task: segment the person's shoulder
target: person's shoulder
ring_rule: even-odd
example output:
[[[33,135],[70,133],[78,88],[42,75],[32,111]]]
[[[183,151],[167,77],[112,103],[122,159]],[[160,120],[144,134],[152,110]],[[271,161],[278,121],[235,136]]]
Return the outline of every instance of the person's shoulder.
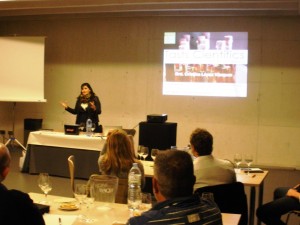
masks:
[[[234,164],[229,160],[225,159],[215,158],[215,162],[216,160],[219,164],[232,168],[234,168]]]
[[[27,203],[33,204],[33,202],[29,195],[28,194],[18,190],[12,189],[13,190],[8,190],[7,192],[7,196],[8,196],[18,202],[22,201],[25,202],[29,202]]]
[[[128,220],[127,225],[136,225],[145,224],[150,221],[152,222],[161,217],[157,215],[161,214],[162,213],[158,210],[148,210],[150,211],[143,212],[141,215],[137,216],[133,216]]]

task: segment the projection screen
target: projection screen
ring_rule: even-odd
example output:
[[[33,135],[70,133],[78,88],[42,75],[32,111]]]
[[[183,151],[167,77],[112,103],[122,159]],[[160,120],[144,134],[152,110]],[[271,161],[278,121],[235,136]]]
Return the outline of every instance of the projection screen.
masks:
[[[0,37],[0,74],[1,80],[0,97],[0,101],[21,102],[45,102],[44,93],[44,61],[45,37]]]

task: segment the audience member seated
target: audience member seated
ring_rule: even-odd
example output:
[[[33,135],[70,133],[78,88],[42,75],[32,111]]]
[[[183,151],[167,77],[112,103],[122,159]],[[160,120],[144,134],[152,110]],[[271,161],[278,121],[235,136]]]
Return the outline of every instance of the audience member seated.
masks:
[[[135,216],[130,218],[127,223],[131,225],[154,224],[158,224],[162,225],[165,224],[201,224],[222,225],[222,217],[219,209],[213,201],[207,200],[203,200],[197,195],[193,195],[193,188],[195,181],[195,177],[193,174],[193,164],[190,154],[184,151],[170,150],[166,150],[158,154],[154,162],[153,192],[158,203],[151,209],[143,213],[139,216]]]
[[[134,162],[138,163],[138,165],[142,173],[142,187],[144,186],[145,180],[144,173],[144,169],[143,165],[135,156],[133,144],[126,132],[122,130],[117,129],[113,130],[107,138],[107,149],[105,154],[101,155],[98,161],[99,166],[99,170],[101,174],[109,175],[113,175],[122,178],[128,178],[128,174]]]
[[[275,189],[274,194],[274,200],[259,207],[257,210],[256,214],[259,220],[260,220],[267,225],[285,225],[285,223],[281,220],[281,216],[288,213],[289,212],[295,210],[300,210],[300,183],[293,188],[281,187]]]
[[[30,198],[28,194],[22,192],[17,190],[8,190],[2,183],[8,174],[11,160],[9,152],[7,148],[4,144],[0,143],[0,204],[0,224],[3,225],[45,225],[42,215],[36,206]]]
[[[196,177],[196,182],[194,187],[194,191],[195,190],[201,187],[236,182],[236,175],[234,170],[234,166],[231,162],[227,160],[223,160],[215,158],[212,154],[213,148],[213,137],[207,130],[203,129],[197,128],[192,133],[190,137],[191,152],[195,158],[193,162],[194,166],[194,174]]]

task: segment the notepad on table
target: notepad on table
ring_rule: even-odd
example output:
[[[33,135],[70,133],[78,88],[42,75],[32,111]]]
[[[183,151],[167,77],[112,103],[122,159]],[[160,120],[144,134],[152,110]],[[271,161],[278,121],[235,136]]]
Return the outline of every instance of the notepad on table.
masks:
[[[75,221],[77,217],[77,215],[65,215],[49,214],[44,214],[43,217],[46,225],[50,225],[59,224],[59,218],[61,218],[61,224],[66,225],[72,225]]]
[[[246,168],[242,168],[241,170],[245,172],[248,172],[249,170],[249,173],[263,173],[264,171],[262,169],[258,168],[248,168],[250,169]]]

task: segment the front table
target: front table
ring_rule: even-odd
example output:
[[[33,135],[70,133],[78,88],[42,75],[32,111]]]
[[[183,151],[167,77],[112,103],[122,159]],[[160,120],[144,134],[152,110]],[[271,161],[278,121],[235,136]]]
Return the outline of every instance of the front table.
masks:
[[[84,214],[96,220],[93,224],[109,225],[118,224],[125,224],[130,216],[130,212],[126,204],[108,203],[98,202],[94,202],[93,207],[86,209],[86,207],[82,207],[82,209],[74,211],[63,211],[58,209],[60,200],[72,200],[71,198],[67,198],[56,196],[50,195],[47,197],[50,203],[50,210],[49,215],[53,217],[49,219],[47,213],[44,217],[47,225],[58,224],[58,218],[61,217],[62,221],[71,219],[67,216],[76,216],[80,214]],[[222,213],[222,217],[223,225],[238,225],[240,218],[240,214],[234,214]],[[44,199],[44,195],[36,193],[29,193],[30,197],[37,203]],[[75,219],[75,222],[69,224],[76,225],[85,224],[87,223],[82,223],[79,219]],[[68,223],[61,223],[64,225],[68,225]]]
[[[105,139],[99,136],[89,137],[83,134],[81,135],[66,135],[61,132],[37,131],[30,133],[28,140],[24,163],[22,170],[22,172],[27,172],[34,174],[42,172],[46,172],[51,175],[65,177],[69,177],[69,173],[67,159],[70,155],[74,155],[75,157],[75,177],[80,178],[88,179],[91,174],[95,173],[99,173],[98,165],[97,161],[101,150],[105,142]]]
[[[263,198],[264,184],[264,180],[266,177],[268,173],[268,171],[264,171],[263,173],[252,173],[249,175],[243,172],[240,172],[236,171],[237,180],[245,185],[250,187],[250,199],[249,220],[249,224],[252,225],[254,224],[255,213],[256,187],[260,188],[259,189],[258,203],[258,207],[262,205]],[[142,162],[144,166],[145,176],[148,177],[152,177],[153,175],[153,161],[142,161]],[[258,221],[258,225],[260,224],[260,221]]]

